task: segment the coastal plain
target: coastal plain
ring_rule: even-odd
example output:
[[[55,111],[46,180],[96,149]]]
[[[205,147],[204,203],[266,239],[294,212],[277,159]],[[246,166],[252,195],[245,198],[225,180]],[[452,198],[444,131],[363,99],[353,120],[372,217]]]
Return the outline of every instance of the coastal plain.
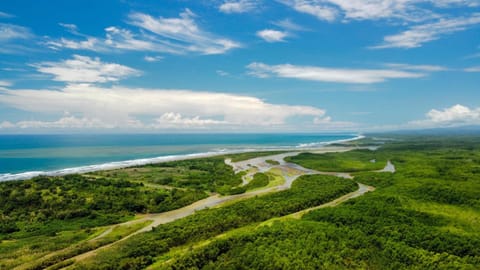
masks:
[[[112,170],[54,177],[40,176],[29,180],[0,183],[0,269],[305,269],[479,269],[480,262],[480,140],[475,137],[390,136],[385,138],[369,137],[313,150],[233,154],[152,164]]]

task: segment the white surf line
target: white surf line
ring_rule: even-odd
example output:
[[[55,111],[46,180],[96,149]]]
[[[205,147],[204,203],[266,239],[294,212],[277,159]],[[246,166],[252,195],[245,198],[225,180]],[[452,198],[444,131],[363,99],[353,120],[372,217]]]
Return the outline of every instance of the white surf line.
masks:
[[[120,169],[135,166],[139,166],[166,162],[218,156],[232,154],[236,154],[252,152],[267,151],[297,151],[299,150],[306,151],[324,148],[330,144],[353,141],[365,138],[363,135],[357,135],[356,137],[348,139],[317,143],[293,146],[289,146],[249,148],[233,150],[225,150],[196,153],[181,155],[170,155],[151,158],[137,159],[104,163],[100,164],[82,166],[62,169],[49,171],[33,171],[18,173],[6,173],[0,174],[0,182],[6,181],[25,180],[38,176],[62,176],[70,174],[78,174],[109,170]]]

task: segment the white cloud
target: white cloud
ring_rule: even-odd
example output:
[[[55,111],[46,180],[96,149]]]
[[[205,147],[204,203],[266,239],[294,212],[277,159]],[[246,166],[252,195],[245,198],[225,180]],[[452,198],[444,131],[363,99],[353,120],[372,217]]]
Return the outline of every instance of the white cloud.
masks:
[[[32,37],[33,36],[28,28],[23,27],[17,25],[0,23],[0,42],[4,42],[17,39],[28,39]]]
[[[145,56],[144,59],[145,61],[150,62],[157,62],[162,60],[164,58],[161,56]]]
[[[64,28],[71,33],[77,35],[82,35],[78,32],[78,28],[77,25],[73,24],[63,23],[59,23],[60,26]]]
[[[418,78],[426,76],[426,74],[392,69],[350,69],[334,68],[310,66],[297,66],[289,64],[275,65],[269,65],[262,63],[255,62],[248,65],[249,74],[257,77],[264,78],[270,77],[272,76],[284,78],[290,78],[302,80],[342,83],[351,83],[366,84],[382,82],[390,79],[411,78]]]
[[[469,17],[465,17],[449,19],[441,19],[435,22],[414,26],[407,30],[398,34],[386,36],[383,43],[377,46],[371,47],[380,49],[385,48],[412,48],[421,47],[424,43],[438,39],[445,35],[446,35],[465,30],[472,26],[480,23],[480,12]]]
[[[314,117],[313,122],[313,123],[318,125],[319,124],[323,124],[331,122],[331,117],[322,117],[324,118],[318,117]]]
[[[101,62],[99,58],[91,58],[86,56],[74,55],[72,59],[65,60],[60,62],[43,62],[31,65],[40,73],[49,74],[54,76],[53,80],[58,81],[78,83],[100,83],[117,81],[123,78],[140,74],[139,71],[129,67],[118,64]]]
[[[161,40],[151,35],[148,35],[144,33],[139,34],[135,34],[128,30],[116,27],[108,27],[104,30],[106,31],[106,36],[105,45],[109,48],[117,49],[122,50],[145,51],[162,52],[175,54],[179,54],[185,49],[180,46],[173,43]]]
[[[430,10],[434,7],[444,8],[469,7],[477,7],[480,1],[476,0],[383,0],[358,0],[354,1],[350,0],[276,0],[287,5],[300,12],[313,15],[322,20],[332,21],[340,17],[343,21],[354,20],[374,20],[385,19],[389,20],[394,19],[410,22],[419,22],[437,18],[441,16]]]
[[[231,75],[227,72],[222,70],[216,70],[216,72],[219,76],[223,76],[223,77]]]
[[[0,123],[0,129],[6,129],[15,128],[16,126],[12,123],[8,121],[4,121]]]
[[[270,43],[277,42],[281,42],[289,35],[285,32],[276,30],[268,29],[266,29],[264,30],[259,31],[255,34],[259,37]]]
[[[200,116],[188,117],[182,116],[180,113],[168,112],[163,114],[163,115],[156,119],[154,126],[165,127],[176,127],[174,128],[183,127],[190,127],[209,126],[214,125],[227,124],[227,122],[219,120],[209,119],[201,119]]]
[[[62,38],[45,42],[48,47],[55,50],[63,49],[82,50],[88,50],[98,52],[103,52],[122,51],[126,50],[133,51],[144,51],[161,52],[175,54],[179,54],[186,50],[185,49],[170,42],[160,40],[154,36],[143,33],[139,34],[136,34],[128,30],[112,26],[105,28],[105,38],[100,38],[79,34],[83,39],[83,40]]]
[[[447,68],[442,66],[434,65],[415,65],[400,63],[388,63],[384,65],[390,68],[405,70],[410,70],[419,71],[432,72],[445,71],[449,69]]]
[[[76,36],[83,38],[82,40],[77,40],[65,38],[53,39],[47,38],[47,40],[43,42],[48,48],[55,50],[63,49],[63,48],[75,50],[89,50],[98,52],[102,51],[106,51],[109,49],[104,45],[105,41],[100,38],[98,38],[82,34],[78,31],[78,27],[74,24],[60,23],[58,24],[65,29],[70,33]]]
[[[72,116],[66,116],[54,121],[21,121],[14,123],[7,122],[6,125],[0,125],[0,130],[1,128],[8,129],[54,129],[83,129],[106,128],[113,128],[116,126],[109,124],[105,123],[98,119],[91,119],[83,117],[79,118]]]
[[[284,29],[290,31],[306,31],[308,30],[304,27],[295,23],[289,19],[285,19],[278,21],[272,23],[276,26]]]
[[[34,112],[40,117],[44,115],[63,115],[66,110],[76,117],[68,115],[59,120],[49,124],[39,124],[38,121],[28,122],[28,126],[50,126],[58,127],[64,123],[68,122],[70,126],[103,126],[107,128],[129,128],[133,126],[146,129],[181,127],[189,126],[193,128],[209,126],[215,129],[223,129],[254,130],[259,127],[265,130],[283,128],[296,127],[297,122],[291,120],[296,117],[315,119],[324,119],[328,117],[323,109],[310,106],[300,106],[269,103],[255,97],[232,94],[211,92],[199,92],[188,90],[145,89],[137,88],[115,87],[107,88],[89,85],[70,84],[61,89],[47,90],[17,89],[19,90],[0,89],[0,102],[7,106],[30,112]],[[321,128],[337,124],[333,120],[323,124]],[[141,123],[138,119],[157,119],[152,122],[145,120]],[[25,121],[22,126],[27,126]]]
[[[469,72],[480,72],[480,66],[473,66],[475,67],[471,67],[464,69],[464,71]]]
[[[226,0],[228,1],[224,1],[219,7],[219,10],[224,13],[230,14],[231,13],[243,13],[248,12],[254,10],[257,6],[257,1],[255,0]]]
[[[193,52],[197,52],[205,54],[222,54],[232,49],[240,47],[240,44],[234,41],[214,35],[201,29],[195,21],[194,18],[197,16],[188,9],[187,9],[177,18],[162,18],[164,17],[155,18],[147,14],[141,13],[132,13],[129,17],[129,23],[151,32],[171,43],[175,46],[180,47],[187,51]]]
[[[409,29],[395,35],[386,36],[383,43],[372,48],[412,48],[419,47],[424,43],[438,39],[445,35],[464,30],[476,24],[480,23],[480,13],[472,13],[468,16],[464,17],[454,17],[445,12],[446,9],[453,9],[464,8],[467,12],[470,10],[478,12],[477,8],[480,4],[480,0],[369,0],[276,0],[300,12],[314,16],[319,19],[330,22],[340,20],[345,23],[354,20],[383,20],[389,22],[398,24],[409,25]]]
[[[0,87],[9,87],[13,84],[12,83],[8,81],[0,80]]]
[[[328,6],[324,1],[294,0],[278,0],[281,2],[291,7],[297,11],[303,13],[315,16],[316,17],[321,20],[329,21],[330,22],[335,20],[337,16],[337,11],[334,7]]]
[[[313,122],[314,126],[318,126],[323,128],[325,130],[336,130],[334,131],[343,130],[348,130],[357,129],[361,126],[359,124],[351,122],[339,121],[332,121],[331,117],[327,116],[325,117],[314,117]]]
[[[426,115],[426,119],[417,121],[413,121],[409,123],[411,125],[415,127],[448,127],[453,126],[472,125],[476,125],[480,124],[480,108],[471,108],[458,104],[451,107],[440,110],[433,109],[429,111]]]
[[[138,31],[134,31],[114,26],[105,28],[105,37],[94,37],[78,33],[76,26],[67,24],[62,25],[70,32],[82,38],[83,39],[71,39],[63,38],[47,41],[46,45],[51,48],[56,49],[64,49],[87,50],[103,52],[108,52],[118,50],[145,51],[166,53],[173,54],[196,53],[205,54],[223,54],[233,49],[241,47],[241,44],[228,38],[221,37],[201,29],[195,19],[198,17],[187,8],[184,12],[180,13],[179,17],[169,18],[160,17],[156,18],[144,13],[131,13],[129,16],[128,24],[138,27]]]
[[[49,48],[54,49],[56,50],[60,48],[64,48],[76,50],[84,50],[101,51],[105,51],[106,49],[104,45],[103,46],[102,41],[94,37],[88,37],[84,40],[76,41],[71,39],[61,38],[58,40],[51,41],[47,41],[46,44]]]

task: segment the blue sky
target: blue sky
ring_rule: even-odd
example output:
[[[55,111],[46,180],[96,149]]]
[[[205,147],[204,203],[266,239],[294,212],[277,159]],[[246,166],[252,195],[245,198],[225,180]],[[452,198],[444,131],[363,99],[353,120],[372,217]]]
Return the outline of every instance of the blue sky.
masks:
[[[365,131],[426,128],[480,124],[480,0],[367,0],[361,1],[333,0],[228,0],[128,1],[124,0],[80,1],[33,1],[17,0],[0,2],[0,133],[61,132],[128,132],[213,131],[280,132]]]

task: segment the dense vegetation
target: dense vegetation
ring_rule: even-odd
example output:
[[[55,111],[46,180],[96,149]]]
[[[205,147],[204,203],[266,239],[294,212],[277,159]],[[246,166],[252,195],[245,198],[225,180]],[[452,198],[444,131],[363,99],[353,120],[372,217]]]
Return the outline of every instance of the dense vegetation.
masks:
[[[0,238],[7,238],[37,235],[48,233],[53,235],[59,231],[67,229],[77,229],[103,225],[107,224],[118,223],[137,213],[160,212],[171,210],[187,205],[206,196],[204,192],[192,190],[167,189],[146,189],[143,184],[119,179],[90,178],[80,175],[69,175],[62,177],[37,177],[31,180],[15,182],[0,182]]]
[[[259,152],[249,152],[234,154],[230,154],[225,156],[226,158],[230,158],[233,162],[237,162],[247,160],[258,157],[268,156],[277,154],[281,154],[286,152],[288,151],[263,151]]]
[[[278,218],[334,199],[357,188],[353,181],[330,176],[310,175],[301,177],[294,182],[291,189],[196,212],[192,215],[157,227],[151,232],[135,235],[110,247],[83,261],[71,265],[76,269],[142,269],[153,264],[153,269],[342,269],[480,269],[480,137],[417,137],[397,136],[392,140],[366,139],[357,143],[363,146],[373,143],[383,146],[376,151],[358,150],[343,153],[317,154],[302,154],[288,160],[316,170],[354,172],[355,181],[376,187],[375,191],[333,207],[315,210],[298,219],[290,217]],[[0,184],[0,216],[1,222],[0,269],[8,269],[22,261],[30,261],[43,254],[65,247],[73,247],[37,264],[33,270],[59,262],[54,268],[75,263],[65,259],[83,250],[88,250],[101,243],[87,240],[102,232],[102,228],[90,227],[124,220],[135,213],[174,208],[206,196],[206,192],[240,193],[268,185],[272,181],[270,173],[258,173],[248,185],[239,188],[242,174],[234,174],[231,168],[223,163],[223,157],[175,162],[58,178],[42,177],[27,181]],[[398,170],[393,174],[368,171],[382,169],[390,159]],[[108,242],[134,228],[123,228],[100,240]],[[157,194],[170,198],[155,202]]]
[[[6,182],[0,183],[0,269],[10,268],[20,263],[40,257],[46,253],[67,247],[86,240],[101,231],[95,227],[123,222],[132,218],[135,214],[164,212],[185,206],[208,196],[208,191],[230,192],[232,187],[241,183],[241,176],[234,174],[232,168],[224,164],[223,158],[209,158],[152,165],[78,175],[69,175],[62,177],[37,177],[31,180]],[[103,241],[85,245],[80,249],[89,249],[107,242]]]
[[[280,162],[279,162],[275,160],[266,160],[265,162],[269,164],[274,166],[279,165],[280,165]]]
[[[268,185],[270,180],[270,176],[264,173],[256,173],[253,177],[253,179],[245,186],[246,190],[250,190],[259,188],[264,187]]]
[[[140,269],[154,262],[154,258],[170,250],[170,248],[210,238],[226,231],[269,219],[277,216],[281,216],[324,203],[358,188],[354,182],[331,176],[313,175],[301,177],[294,182],[291,189],[245,200],[223,207],[200,211],[193,215],[158,227],[152,232],[138,235],[119,244],[106,252],[102,252],[90,261],[80,265],[78,269]]]
[[[356,181],[376,186],[376,191],[333,208],[325,208],[311,212],[298,221],[276,221],[273,225],[235,234],[230,237],[216,240],[185,255],[165,268],[174,269],[200,268],[209,269],[336,269],[340,268],[391,269],[480,269],[480,138],[449,138],[437,137],[433,138],[405,138],[401,141],[390,142],[379,150],[377,156],[390,156],[397,169],[396,174],[360,172],[356,176]],[[338,168],[336,163],[324,169]],[[345,154],[335,154],[338,159]]]
[[[324,154],[302,153],[299,155],[285,158],[289,162],[296,163],[304,167],[320,171],[345,172],[370,171],[382,169],[385,166],[387,159],[382,151],[374,151],[366,149],[356,150],[340,153],[328,153]]]
[[[185,160],[161,163],[110,171],[98,172],[93,174],[102,177],[117,179],[120,178],[135,181],[139,181],[153,184],[181,188],[185,188],[213,192],[217,192],[221,194],[229,194],[232,189],[242,183],[241,175],[235,174],[231,166],[225,164],[224,157],[214,157],[208,158]],[[256,153],[249,153],[250,156]]]

